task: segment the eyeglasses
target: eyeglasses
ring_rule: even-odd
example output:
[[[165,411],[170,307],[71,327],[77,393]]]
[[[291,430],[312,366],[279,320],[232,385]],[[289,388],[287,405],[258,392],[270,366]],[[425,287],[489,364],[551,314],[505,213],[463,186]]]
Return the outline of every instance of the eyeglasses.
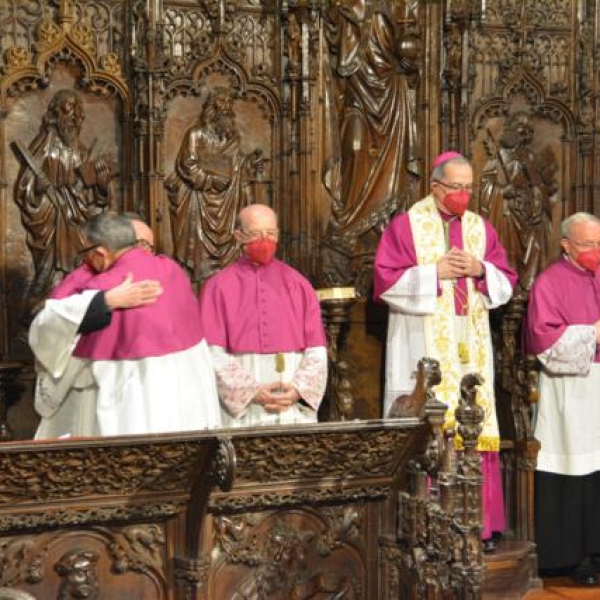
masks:
[[[564,238],[566,239],[574,245],[585,249],[589,249],[600,248],[600,241],[596,242],[588,241],[590,242],[578,242],[570,238]]]
[[[440,180],[434,179],[433,181],[444,187],[453,191],[463,191],[473,192],[473,185],[471,184],[447,183]]]
[[[82,256],[86,255],[88,253],[93,250],[94,250],[100,246],[102,245],[99,243],[97,243],[81,249],[77,251],[77,255]]]
[[[151,243],[144,239],[138,238],[136,241],[136,246],[145,250],[150,253],[155,254],[156,250],[155,245],[154,247]]]
[[[242,235],[248,239],[256,239],[264,237],[274,239],[278,237],[279,233],[279,229],[252,230],[245,230],[241,230]]]
[[[102,245],[98,243],[99,244],[94,244],[83,248],[77,251],[76,256],[74,262],[74,266],[77,267],[81,266],[84,263],[89,263],[88,254],[92,251],[96,249]]]

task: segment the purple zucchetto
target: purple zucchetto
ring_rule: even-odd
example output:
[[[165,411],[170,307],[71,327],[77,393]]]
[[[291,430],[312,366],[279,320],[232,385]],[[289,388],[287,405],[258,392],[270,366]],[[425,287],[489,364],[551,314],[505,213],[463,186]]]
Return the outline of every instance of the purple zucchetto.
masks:
[[[446,162],[452,159],[459,158],[464,158],[462,154],[458,152],[454,151],[446,151],[441,153],[435,157],[432,163],[432,170]]]

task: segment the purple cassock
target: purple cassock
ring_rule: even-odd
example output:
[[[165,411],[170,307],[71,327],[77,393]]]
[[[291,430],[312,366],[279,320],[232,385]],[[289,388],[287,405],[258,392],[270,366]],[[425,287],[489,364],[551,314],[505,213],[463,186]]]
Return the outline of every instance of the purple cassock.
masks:
[[[162,356],[192,348],[202,340],[197,303],[187,275],[173,260],[164,256],[155,256],[140,248],[132,248],[121,255],[108,270],[89,277],[90,271],[87,267],[79,267],[54,290],[53,297],[58,299],[85,290],[107,291],[120,284],[131,273],[135,281],[154,280],[159,281],[164,291],[155,303],[129,309],[113,311],[110,325],[98,331],[81,336],[74,351],[74,356],[96,360],[122,360]]]
[[[202,329],[208,344],[223,347],[228,353],[240,354],[244,353],[263,354],[303,351],[307,348],[325,346],[326,340],[318,301],[314,290],[306,278],[293,268],[276,259],[265,265],[256,265],[243,255],[235,262],[207,280],[200,293],[200,309]]]
[[[381,241],[378,247],[376,259],[377,267],[374,271],[374,298],[379,301],[381,295],[392,287],[408,269],[417,265],[417,260],[413,236],[408,213],[402,213],[392,220],[382,236]],[[506,253],[498,238],[496,231],[488,221],[484,219],[486,242],[484,260],[493,264],[505,275],[513,288],[517,281],[517,275],[507,262]],[[463,249],[462,223],[460,218],[440,212],[440,216],[448,228],[447,250],[454,248]],[[467,286],[465,276],[457,280],[455,291],[455,309],[457,315],[465,315],[465,300],[467,296]],[[487,293],[486,280],[474,280],[474,287],[483,294]],[[438,285],[438,294],[441,294],[441,289]]]
[[[600,269],[595,273],[579,268],[563,256],[545,270],[537,279],[530,293],[524,339],[526,351],[537,355],[551,348],[564,333],[568,326],[577,325],[592,325],[600,319]],[[600,362],[600,345],[597,345],[594,362]],[[556,293],[562,289],[565,293]]]
[[[63,299],[72,295],[88,289],[87,285],[90,280],[98,274],[86,264],[83,264],[72,271],[61,280],[54,288],[51,293],[50,298],[57,300]]]

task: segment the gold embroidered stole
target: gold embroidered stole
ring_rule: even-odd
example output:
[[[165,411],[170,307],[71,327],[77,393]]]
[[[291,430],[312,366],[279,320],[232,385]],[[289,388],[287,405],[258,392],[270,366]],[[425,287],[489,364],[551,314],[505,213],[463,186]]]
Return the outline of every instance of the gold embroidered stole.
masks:
[[[454,413],[460,397],[460,381],[463,375],[469,372],[477,372],[483,376],[485,382],[478,388],[477,401],[484,410],[483,428],[478,445],[478,450],[499,451],[499,436],[495,408],[493,385],[493,362],[488,314],[480,294],[474,287],[472,278],[467,278],[468,301],[467,308],[468,339],[467,364],[461,364],[454,297],[454,282],[450,280],[440,280],[442,293],[438,297],[435,313],[424,317],[425,342],[427,355],[439,361],[443,380],[435,389],[438,399],[448,405],[445,428],[456,426]],[[435,265],[448,250],[443,222],[434,199],[431,195],[411,207],[409,216],[418,265]],[[463,248],[480,260],[484,259],[486,240],[483,218],[468,210],[462,217]]]

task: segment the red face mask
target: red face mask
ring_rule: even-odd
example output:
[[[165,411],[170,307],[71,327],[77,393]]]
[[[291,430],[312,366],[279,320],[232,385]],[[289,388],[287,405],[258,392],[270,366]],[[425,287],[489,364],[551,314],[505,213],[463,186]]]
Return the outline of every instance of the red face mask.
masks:
[[[592,272],[596,271],[600,265],[600,248],[596,248],[584,251],[583,251],[578,254],[575,259],[578,264],[585,269]]]
[[[252,240],[244,245],[244,251],[246,255],[252,262],[263,265],[269,263],[274,257],[277,247],[277,241],[269,238],[258,238],[260,239]]]
[[[461,217],[467,209],[471,196],[471,192],[464,190],[449,193],[444,196],[443,201],[444,206],[453,214]]]

